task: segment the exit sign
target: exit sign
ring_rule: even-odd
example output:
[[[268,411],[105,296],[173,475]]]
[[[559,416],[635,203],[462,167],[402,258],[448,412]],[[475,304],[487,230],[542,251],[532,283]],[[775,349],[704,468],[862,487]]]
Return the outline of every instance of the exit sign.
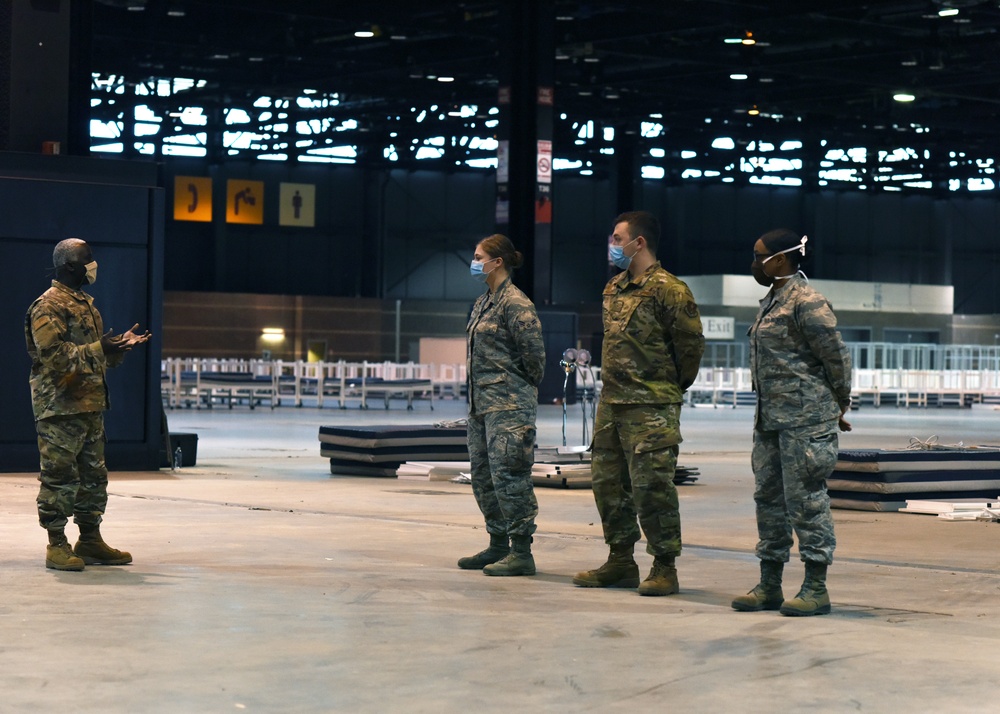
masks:
[[[708,317],[702,316],[703,333],[706,340],[733,340],[735,337],[735,318],[731,317]]]

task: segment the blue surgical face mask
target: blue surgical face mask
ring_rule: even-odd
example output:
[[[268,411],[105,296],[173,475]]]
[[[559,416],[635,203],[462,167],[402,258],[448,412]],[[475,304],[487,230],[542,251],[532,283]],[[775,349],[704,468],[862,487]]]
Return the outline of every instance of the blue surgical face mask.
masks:
[[[611,262],[620,269],[624,270],[628,268],[633,257],[624,255],[624,248],[634,243],[637,239],[635,239],[624,246],[609,245],[608,251]]]
[[[470,264],[470,273],[473,278],[480,282],[485,282],[489,273],[484,272],[484,264],[497,259],[493,259],[489,261],[479,261],[473,260]]]

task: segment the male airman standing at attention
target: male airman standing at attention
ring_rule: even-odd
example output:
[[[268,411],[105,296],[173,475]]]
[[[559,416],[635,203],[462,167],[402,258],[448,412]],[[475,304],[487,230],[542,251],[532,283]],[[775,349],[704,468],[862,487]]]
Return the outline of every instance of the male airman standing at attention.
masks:
[[[681,550],[681,531],[677,489],[673,481],[680,441],[680,414],[684,391],[695,381],[705,347],[698,307],[687,285],[662,267],[656,257],[660,231],[659,219],[647,212],[637,211],[620,214],[615,220],[609,247],[610,262],[624,271],[609,281],[603,292],[604,335],[601,371],[603,386],[597,411],[592,449],[592,486],[610,556],[600,568],[577,574],[573,581],[577,586],[637,588],[640,595],[663,596],[679,592],[675,561]],[[652,569],[641,585],[633,551],[642,533],[646,536],[648,553],[654,557]]]

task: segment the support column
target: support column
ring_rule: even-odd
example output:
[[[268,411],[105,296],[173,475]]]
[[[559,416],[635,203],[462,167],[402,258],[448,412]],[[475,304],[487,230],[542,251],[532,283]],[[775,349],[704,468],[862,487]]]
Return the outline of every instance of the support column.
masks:
[[[506,234],[526,257],[526,269],[518,278],[519,285],[538,306],[552,304],[552,164],[554,60],[555,53],[553,0],[510,0],[505,6],[502,18],[501,66],[498,102],[500,109],[496,215],[497,232]]]
[[[61,152],[68,151],[69,125],[71,0],[7,0],[0,4],[0,150],[41,153],[45,142],[59,142]]]
[[[615,126],[614,147],[615,151],[613,164],[614,168],[613,180],[615,184],[616,206],[618,214],[636,209],[636,184],[638,175],[637,164],[637,139],[635,133],[627,133],[626,125]]]

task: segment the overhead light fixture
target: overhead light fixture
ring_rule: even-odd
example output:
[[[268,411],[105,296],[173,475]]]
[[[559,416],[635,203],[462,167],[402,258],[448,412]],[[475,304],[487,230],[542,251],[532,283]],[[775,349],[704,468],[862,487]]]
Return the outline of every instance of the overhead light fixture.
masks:
[[[741,39],[741,44],[746,45],[752,45],[756,44],[756,40],[753,37],[753,33],[747,30],[745,37]]]
[[[145,0],[129,0],[127,7],[128,11],[136,12],[145,11]]]
[[[900,92],[893,95],[893,99],[898,102],[905,103],[912,102],[915,100],[915,96],[911,94],[907,93]]]
[[[911,56],[901,61],[901,65],[909,67],[917,66],[918,62],[917,58],[915,56]]]
[[[370,30],[363,30],[357,31],[353,35],[357,38],[371,38],[375,36],[374,32]]]
[[[263,328],[261,336],[261,340],[265,342],[282,342],[285,338],[285,333],[283,328]]]
[[[938,11],[938,16],[943,17],[950,17],[958,15],[960,11],[958,8],[948,7],[944,7]]]
[[[738,38],[726,38],[724,39],[724,43],[729,44],[741,44],[742,42],[742,38],[736,37]]]
[[[748,75],[743,73],[734,73],[730,75],[730,79],[735,80],[744,80],[748,79]]]
[[[455,78],[450,76],[439,76],[436,78],[438,82],[447,83],[456,81],[455,80]]]
[[[752,108],[747,111],[747,114],[751,116],[756,116],[760,114],[760,112],[756,105],[755,104]]]

